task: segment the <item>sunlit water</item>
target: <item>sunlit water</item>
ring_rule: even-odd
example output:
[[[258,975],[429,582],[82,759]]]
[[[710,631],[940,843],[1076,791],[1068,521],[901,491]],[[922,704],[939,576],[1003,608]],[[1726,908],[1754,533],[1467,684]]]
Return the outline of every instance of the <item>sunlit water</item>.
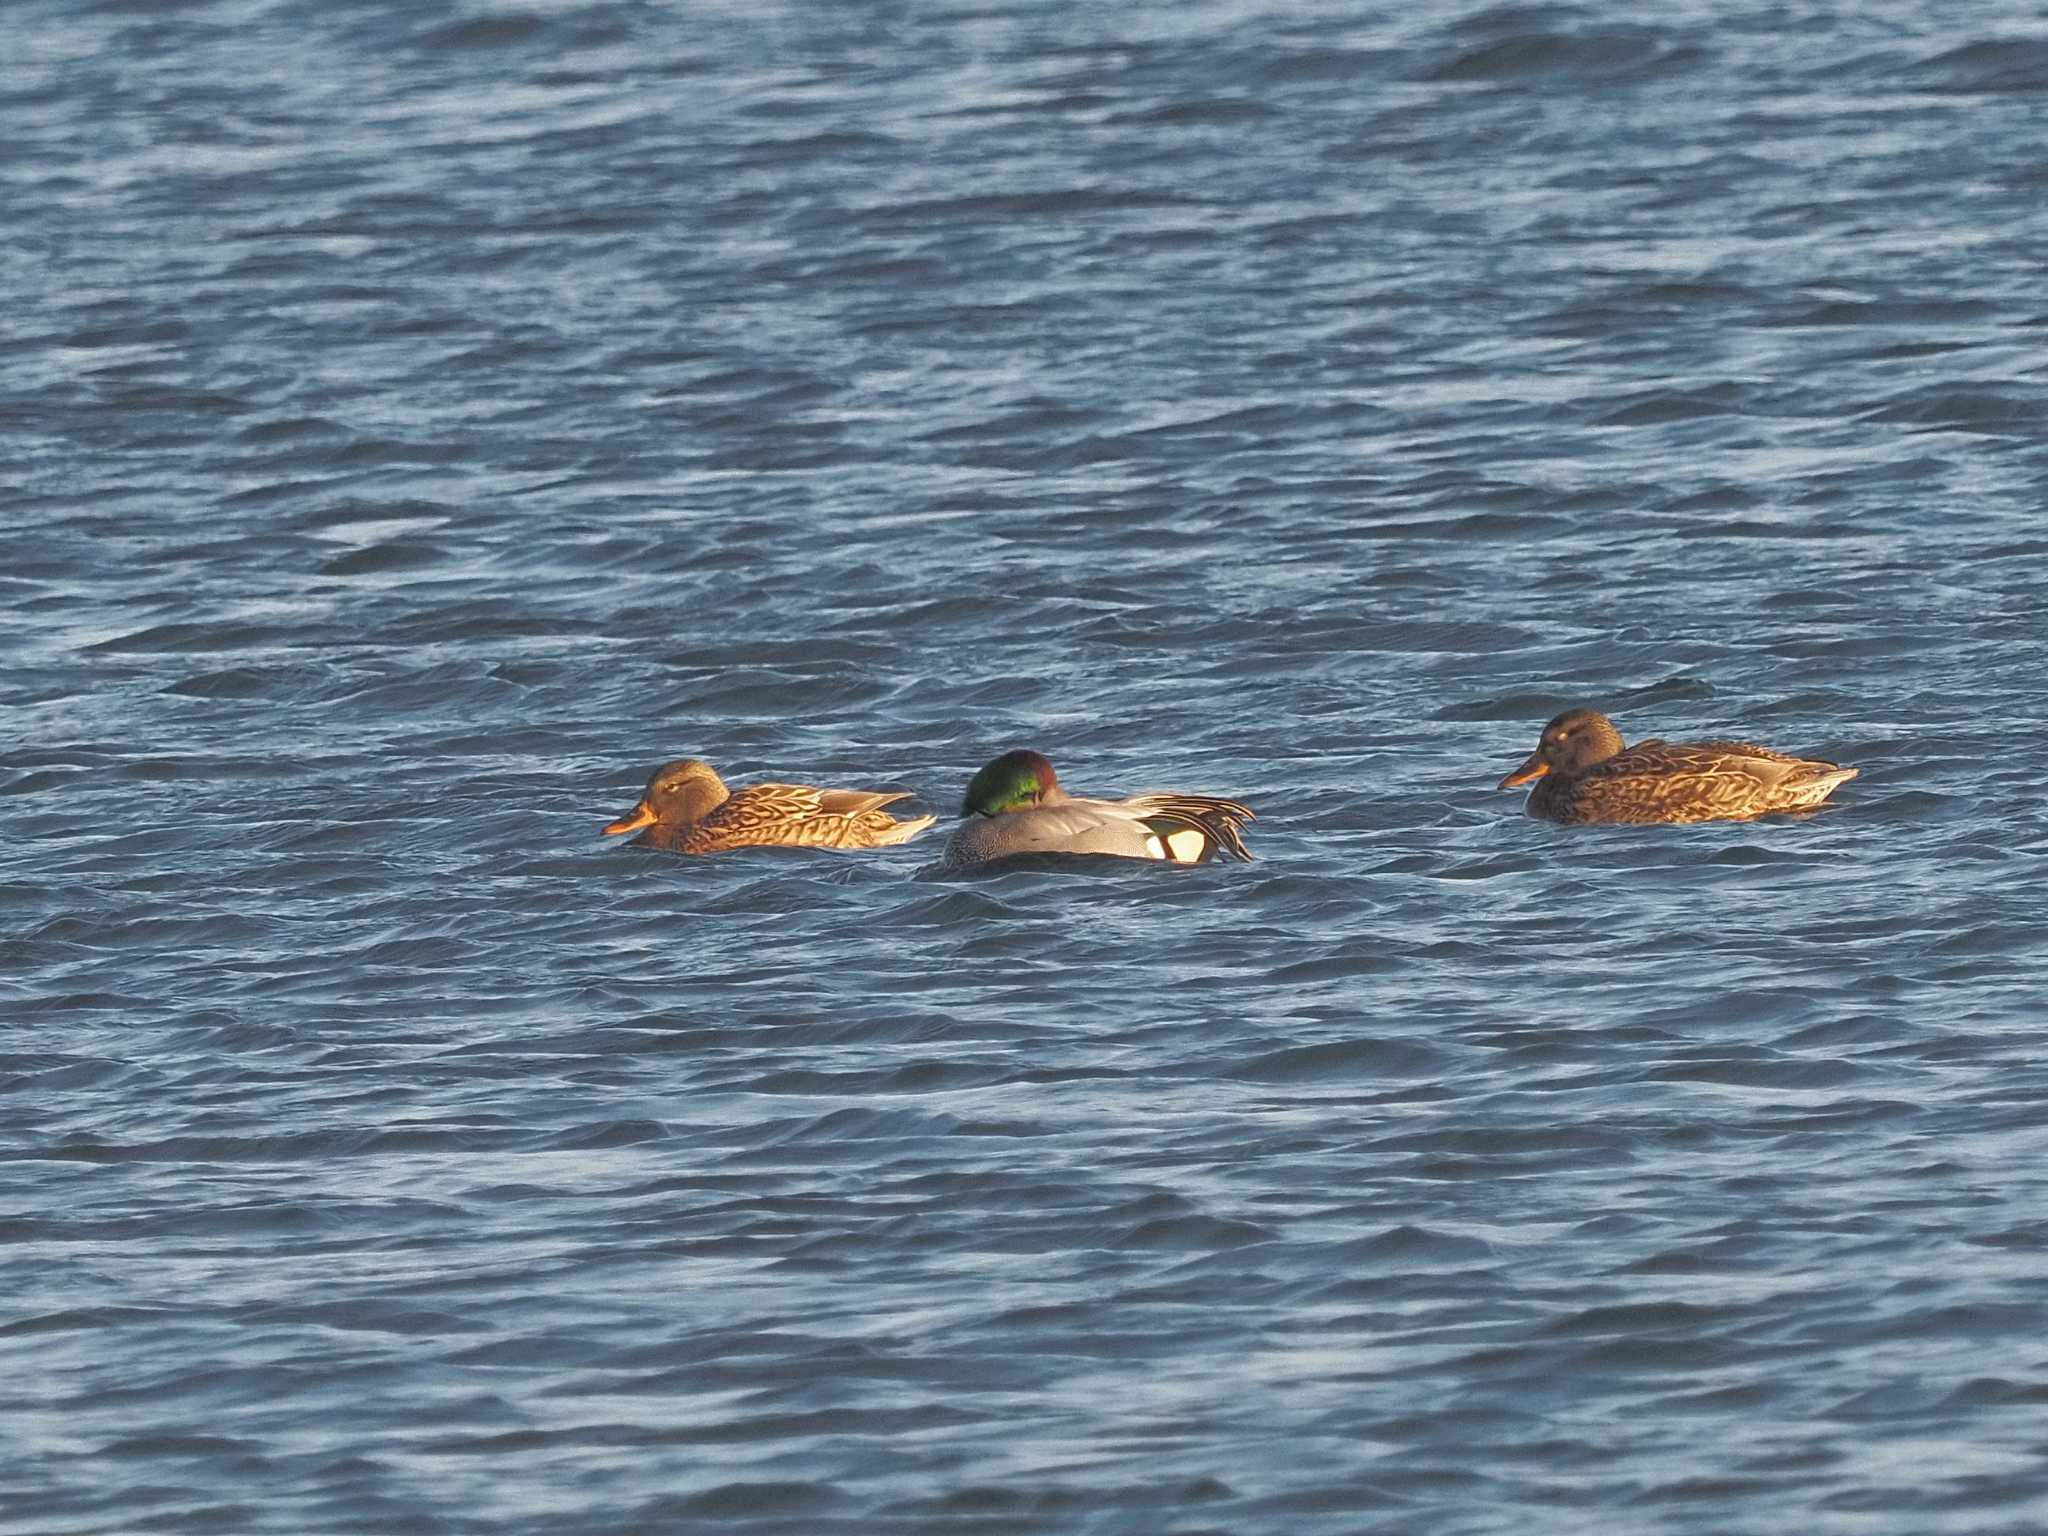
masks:
[[[2039,1044],[2048,760],[2041,125],[2048,29],[2038,5],[1352,7],[205,3],[13,6],[0,85],[0,449],[0,1039],[0,1502],[7,1531],[1360,1533],[2032,1531],[2048,1520],[2048,1073]],[[666,858],[603,844],[655,761],[701,754],[732,776],[913,789],[948,820],[974,767],[1012,745],[1044,749],[1080,792],[1179,788],[1253,803],[1255,864],[930,875],[945,830],[885,853]],[[1580,831],[1530,822],[1494,785],[1557,707],[1586,701],[1638,736],[1743,735],[1861,766],[1830,812],[1747,825]]]

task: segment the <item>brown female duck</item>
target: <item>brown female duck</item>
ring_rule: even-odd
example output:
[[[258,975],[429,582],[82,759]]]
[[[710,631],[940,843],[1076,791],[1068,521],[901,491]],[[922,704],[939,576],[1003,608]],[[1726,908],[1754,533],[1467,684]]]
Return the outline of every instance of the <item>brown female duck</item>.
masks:
[[[1502,789],[1537,781],[1527,800],[1528,814],[1566,823],[1690,823],[1721,819],[1746,820],[1777,812],[1812,809],[1859,771],[1829,762],[1799,758],[1749,743],[1726,741],[1675,743],[1651,740],[1626,748],[1614,722],[1594,710],[1579,707],[1558,715],[1545,726],[1535,753],[1499,782]]]
[[[751,846],[783,846],[847,850],[876,848],[905,842],[934,823],[934,815],[900,821],[881,808],[910,797],[908,793],[823,788],[781,783],[759,783],[731,791],[709,764],[695,758],[671,761],[653,771],[642,799],[630,812],[604,827],[606,835],[639,831],[633,844],[686,854],[704,854]]]

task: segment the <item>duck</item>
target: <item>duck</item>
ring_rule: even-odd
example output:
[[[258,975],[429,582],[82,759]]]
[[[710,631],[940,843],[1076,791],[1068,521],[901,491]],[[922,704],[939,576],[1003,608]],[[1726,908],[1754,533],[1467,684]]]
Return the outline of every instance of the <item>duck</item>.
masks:
[[[687,757],[664,763],[650,775],[642,798],[628,813],[603,827],[606,836],[637,832],[631,844],[693,856],[755,846],[822,848],[845,851],[877,848],[905,843],[937,821],[935,815],[900,820],[882,808],[911,797],[910,793],[826,788],[766,781],[731,790],[707,761]]]
[[[968,784],[961,807],[962,822],[947,843],[941,866],[958,869],[1029,854],[1100,855],[1192,865],[1218,854],[1247,863],[1251,858],[1240,829],[1256,817],[1250,808],[1234,800],[1174,792],[1158,792],[1117,799],[1074,796],[1062,788],[1052,763],[1041,752],[1019,749],[1002,754],[979,770]]]
[[[1560,712],[1543,728],[1536,751],[1499,782],[1503,790],[1535,781],[1526,806],[1528,814],[1563,823],[1687,824],[1713,820],[1741,820],[1817,807],[1860,770],[1823,760],[1802,758],[1746,742],[1722,740],[1680,743],[1651,739],[1626,748],[1616,724],[1595,709],[1580,707]]]

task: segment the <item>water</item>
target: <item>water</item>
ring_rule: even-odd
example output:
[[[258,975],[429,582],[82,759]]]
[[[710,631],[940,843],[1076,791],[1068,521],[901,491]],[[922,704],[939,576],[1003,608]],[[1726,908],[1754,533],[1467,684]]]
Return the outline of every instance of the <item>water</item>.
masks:
[[[14,6],[1,82],[0,541],[0,1089],[0,1506],[8,1532],[676,1530],[1185,1533],[2034,1531],[2048,1520],[2048,1141],[2038,1029],[2045,863],[2043,171],[2048,20],[2038,5],[1353,7],[201,3]],[[1045,749],[1078,791],[1186,789],[1250,801],[1255,864],[928,877],[940,836],[871,856],[645,857],[599,838],[662,758],[702,754],[731,775],[912,788],[949,816],[972,769],[1012,745]],[[1492,786],[1568,702],[1605,706],[1631,735],[1741,734],[1861,766],[1831,813],[1752,825],[1578,830],[1533,823]]]

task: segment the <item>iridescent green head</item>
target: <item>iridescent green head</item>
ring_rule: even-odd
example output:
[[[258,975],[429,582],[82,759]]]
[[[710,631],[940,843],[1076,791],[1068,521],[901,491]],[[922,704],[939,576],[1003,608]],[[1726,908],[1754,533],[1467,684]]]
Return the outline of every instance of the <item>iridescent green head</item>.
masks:
[[[1006,753],[986,765],[974,776],[966,790],[960,814],[993,816],[1005,812],[1028,809],[1042,803],[1059,789],[1053,765],[1040,753],[1021,749]]]

